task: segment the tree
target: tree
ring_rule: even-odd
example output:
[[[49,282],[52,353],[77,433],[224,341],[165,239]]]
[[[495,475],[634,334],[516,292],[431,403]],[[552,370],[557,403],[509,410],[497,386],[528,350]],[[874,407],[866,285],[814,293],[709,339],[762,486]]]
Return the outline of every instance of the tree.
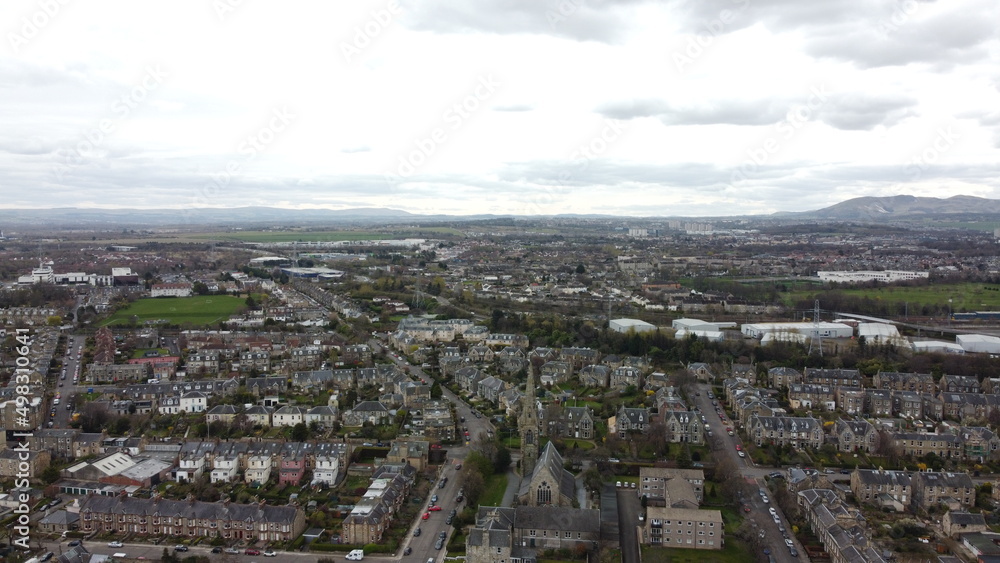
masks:
[[[308,439],[310,434],[309,429],[305,423],[300,422],[293,426],[291,433],[291,438],[296,441],[300,442],[304,442]]]
[[[468,506],[475,506],[485,489],[485,480],[482,474],[472,465],[465,465],[461,471],[459,478],[466,497],[466,502]]]
[[[192,290],[195,294],[200,295],[206,295],[210,293],[208,286],[204,283],[199,281],[194,283],[192,286]]]
[[[577,265],[576,270],[575,269],[576,274],[583,274],[587,271],[586,270],[585,266],[581,263]]]

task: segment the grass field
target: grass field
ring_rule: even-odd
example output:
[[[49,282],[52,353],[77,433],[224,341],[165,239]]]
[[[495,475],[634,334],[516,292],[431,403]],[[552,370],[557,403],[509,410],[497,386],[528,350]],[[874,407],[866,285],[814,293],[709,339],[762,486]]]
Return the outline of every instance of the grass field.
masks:
[[[491,475],[487,480],[484,491],[480,497],[479,502],[479,506],[500,506],[507,486],[508,481],[506,473]]]
[[[996,310],[1000,309],[1000,287],[979,283],[960,283],[958,284],[942,284],[914,287],[892,286],[872,288],[839,288],[835,290],[849,296],[896,302],[908,303],[911,313],[918,316],[919,307],[926,305],[948,306],[950,300],[951,310],[955,312],[965,311]],[[822,290],[818,287],[806,287],[800,286],[784,295],[786,306],[818,295],[822,305]]]
[[[205,240],[225,240],[255,242],[286,242],[307,241],[326,242],[372,240],[383,240],[397,237],[394,235],[370,231],[282,231],[278,232],[264,231],[241,231],[237,232],[225,232],[191,235],[190,238]]]
[[[134,316],[140,325],[147,321],[163,320],[170,324],[188,324],[202,326],[225,320],[238,308],[245,304],[245,300],[237,297],[212,295],[181,298],[151,298],[138,300],[126,308],[118,311],[100,325],[128,324]]]

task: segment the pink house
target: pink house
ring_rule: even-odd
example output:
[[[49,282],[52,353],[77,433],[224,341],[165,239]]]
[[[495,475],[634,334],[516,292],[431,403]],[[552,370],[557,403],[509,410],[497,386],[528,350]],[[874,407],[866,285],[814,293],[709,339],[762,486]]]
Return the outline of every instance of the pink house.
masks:
[[[299,455],[283,457],[280,464],[279,478],[278,482],[282,485],[287,484],[298,486],[303,477],[306,469],[306,462],[305,455]]]

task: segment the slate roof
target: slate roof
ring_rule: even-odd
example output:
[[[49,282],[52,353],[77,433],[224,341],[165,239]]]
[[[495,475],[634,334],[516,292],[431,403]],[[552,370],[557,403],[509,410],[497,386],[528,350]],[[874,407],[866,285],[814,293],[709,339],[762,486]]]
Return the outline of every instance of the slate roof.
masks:
[[[101,514],[153,515],[214,520],[277,523],[293,523],[296,517],[297,508],[289,506],[272,506],[264,504],[245,504],[197,501],[182,501],[162,499],[152,499],[124,496],[111,497],[96,495],[86,497],[81,506],[81,515],[88,511]]]

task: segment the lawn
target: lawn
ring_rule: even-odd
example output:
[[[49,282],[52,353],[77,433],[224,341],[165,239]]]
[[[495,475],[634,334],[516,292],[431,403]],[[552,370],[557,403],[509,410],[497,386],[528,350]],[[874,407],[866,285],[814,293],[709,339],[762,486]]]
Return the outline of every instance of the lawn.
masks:
[[[348,241],[381,240],[395,238],[395,235],[366,231],[317,231],[313,232],[303,231],[239,231],[241,232],[209,233],[190,236],[194,238],[208,240],[231,240],[251,242],[325,242]]]
[[[508,481],[506,473],[491,475],[486,483],[484,491],[479,500],[479,506],[499,506],[501,505]]]
[[[164,321],[169,324],[179,325],[184,324],[203,326],[226,320],[240,307],[245,305],[245,300],[232,296],[209,295],[180,298],[153,298],[141,299],[116,312],[101,325],[130,324],[134,316],[140,325],[147,321]]]
[[[591,441],[587,440],[569,439],[564,440],[565,448],[570,449],[574,448],[574,446],[579,449],[586,450],[590,450],[595,448],[597,446]]]
[[[996,286],[982,283],[957,283],[955,284],[936,284],[924,286],[888,286],[872,288],[836,288],[835,291],[854,297],[867,297],[877,301],[884,301],[894,303],[907,303],[911,315],[918,316],[923,305],[946,307],[949,303],[953,312],[992,310],[1000,310],[1000,291],[996,291]],[[819,287],[800,287],[782,295],[786,304],[791,304],[806,299],[819,298],[822,305],[824,290]]]

